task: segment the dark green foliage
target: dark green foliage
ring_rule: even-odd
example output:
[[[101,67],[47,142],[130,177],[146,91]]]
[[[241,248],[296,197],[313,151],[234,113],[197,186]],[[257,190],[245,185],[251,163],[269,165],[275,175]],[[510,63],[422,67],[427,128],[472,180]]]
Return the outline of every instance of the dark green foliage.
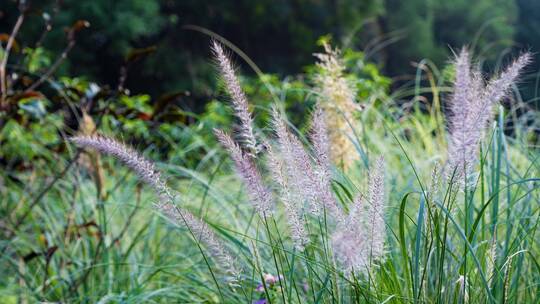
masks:
[[[264,72],[281,75],[297,74],[305,66],[312,62],[312,53],[317,51],[316,42],[321,35],[331,34],[337,43],[343,42],[356,48],[368,47],[377,50],[373,55],[384,67],[384,71],[390,75],[413,74],[415,69],[410,64],[426,58],[441,66],[453,49],[469,44],[477,55],[495,65],[496,56],[505,48],[516,44],[520,49],[531,47],[533,52],[538,46],[538,30],[535,24],[536,0],[491,0],[467,1],[416,0],[408,1],[386,0],[355,1],[351,0],[329,1],[300,0],[296,1],[222,1],[174,0],[170,1],[148,0],[126,0],[64,1],[57,7],[54,0],[28,1],[32,11],[23,27],[21,35],[22,41],[36,41],[44,27],[43,12],[51,18],[52,31],[44,41],[45,50],[57,55],[66,45],[64,29],[78,20],[89,20],[91,28],[79,34],[77,45],[60,69],[62,75],[84,75],[91,80],[112,86],[117,84],[119,68],[125,56],[133,49],[155,46],[157,50],[146,60],[130,67],[131,72],[126,85],[133,92],[158,96],[164,93],[189,92],[191,96],[183,101],[181,109],[198,113],[203,111],[205,102],[212,99],[215,75],[208,58],[208,35],[186,28],[187,25],[196,25],[214,32],[230,41],[247,54]],[[9,32],[17,15],[15,0],[7,0],[7,4],[0,9],[0,32]],[[250,75],[252,71],[246,68],[243,73]]]
[[[539,53],[540,47],[540,1],[530,0],[517,0],[517,5],[519,9],[518,20],[516,27],[516,43],[518,48],[523,49],[528,49],[532,51],[533,56],[535,56],[533,65],[537,67],[540,62],[540,57]],[[537,108],[540,107],[540,101],[537,99],[539,86],[536,80],[537,75],[531,75],[530,85],[523,86],[521,91],[523,95],[524,100],[536,100],[536,104]]]
[[[390,45],[387,51],[388,55],[387,69],[391,74],[412,73],[411,61],[418,62],[423,59],[428,59],[438,64],[442,64],[451,52],[467,44],[471,46],[476,54],[484,58],[492,59],[499,54],[501,50],[512,45],[516,15],[516,5],[514,0],[489,0],[469,1],[465,0],[449,1],[434,1],[414,0],[410,1],[386,0],[387,11],[395,12],[384,16],[387,32],[402,37],[397,43]]]
[[[312,62],[312,53],[317,50],[315,42],[320,36],[331,33],[339,37],[359,28],[367,19],[381,13],[383,9],[381,0],[357,1],[345,0],[333,2],[327,1],[236,1],[191,1],[126,0],[62,1],[58,8],[53,0],[41,0],[28,3],[36,13],[25,25],[21,33],[24,41],[35,41],[43,29],[42,11],[48,13],[52,19],[52,30],[45,41],[45,47],[55,53],[61,52],[65,44],[64,28],[79,20],[89,20],[92,29],[80,34],[78,44],[61,70],[72,75],[86,75],[97,82],[115,85],[118,78],[118,69],[124,57],[131,49],[157,45],[156,53],[144,63],[131,67],[133,72],[126,82],[131,91],[149,93],[154,96],[167,92],[190,91],[192,97],[184,105],[184,109],[201,111],[204,107],[202,98],[208,98],[214,83],[214,73],[207,59],[209,37],[201,33],[186,29],[184,25],[197,25],[215,32],[237,45],[246,53],[267,73],[295,74],[304,66]],[[9,5],[2,9],[4,17],[0,19],[0,32],[9,32],[18,13],[14,1],[9,0]]]

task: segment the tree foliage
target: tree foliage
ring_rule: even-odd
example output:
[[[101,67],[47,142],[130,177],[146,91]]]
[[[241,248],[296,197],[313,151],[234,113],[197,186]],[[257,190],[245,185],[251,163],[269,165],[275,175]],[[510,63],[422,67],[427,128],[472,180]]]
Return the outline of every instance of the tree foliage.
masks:
[[[394,75],[410,71],[410,62],[426,58],[439,64],[443,63],[451,51],[464,45],[469,44],[479,56],[492,59],[506,47],[512,46],[516,19],[517,8],[514,0],[480,0],[476,1],[458,0],[454,1],[416,0],[406,1],[386,0],[387,11],[396,12],[385,16],[386,28],[388,32],[397,31],[393,34],[401,36],[400,40],[387,49],[388,54],[387,70]]]
[[[126,86],[133,92],[157,96],[164,93],[189,92],[191,97],[183,101],[184,110],[202,111],[206,102],[212,98],[212,88],[215,84],[213,67],[207,59],[210,35],[195,30],[190,24],[208,30],[230,41],[251,58],[263,71],[283,75],[298,74],[307,65],[313,62],[313,53],[320,51],[316,44],[319,37],[329,34],[336,43],[358,49],[366,47],[374,50],[370,57],[375,59],[388,75],[413,74],[415,69],[410,64],[426,58],[441,66],[455,48],[468,44],[480,58],[494,59],[503,49],[517,44],[521,48],[533,47],[533,51],[540,46],[537,22],[537,0],[486,0],[470,1],[412,0],[408,1],[388,0],[373,0],[359,1],[349,0],[327,1],[299,0],[224,1],[218,0],[169,0],[104,0],[82,1],[33,0],[26,2],[30,9],[24,25],[19,36],[21,41],[37,41],[48,21],[53,28],[43,41],[43,51],[58,55],[66,45],[64,28],[79,20],[88,20],[92,27],[81,33],[76,46],[59,69],[60,75],[84,75],[87,79],[115,86],[118,79],[118,71],[126,56],[135,49],[155,47],[155,52],[143,62],[132,65]],[[8,0],[0,9],[0,33],[9,33],[18,14],[16,0]],[[247,68],[243,71],[250,76],[251,69]]]

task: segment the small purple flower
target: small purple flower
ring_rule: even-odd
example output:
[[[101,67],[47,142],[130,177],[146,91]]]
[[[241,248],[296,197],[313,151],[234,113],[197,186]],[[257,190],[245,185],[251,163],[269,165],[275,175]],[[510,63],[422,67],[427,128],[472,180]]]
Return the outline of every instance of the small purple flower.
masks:
[[[278,282],[278,281],[283,280],[283,276],[282,275],[276,276],[267,273],[263,275],[263,278],[264,282],[267,286],[267,288],[270,288]],[[255,291],[260,292],[264,292],[265,290],[265,286],[261,283],[259,284],[258,284],[255,290]]]
[[[272,285],[276,283],[281,278],[277,277],[276,277],[271,274],[264,274],[264,276],[263,276],[266,283]]]
[[[304,292],[306,292],[306,294],[309,290],[309,286],[308,282],[304,281],[302,285]]]
[[[260,299],[252,302],[254,303],[252,304],[268,304],[268,301],[267,300],[263,298],[264,299]]]

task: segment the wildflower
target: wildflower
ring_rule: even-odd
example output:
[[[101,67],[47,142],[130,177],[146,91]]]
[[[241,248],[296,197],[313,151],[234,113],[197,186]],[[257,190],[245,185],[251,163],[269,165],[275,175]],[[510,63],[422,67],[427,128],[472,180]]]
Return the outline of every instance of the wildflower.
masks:
[[[254,303],[252,304],[268,304],[268,301],[267,300],[263,298],[264,299],[260,299],[252,302]]]
[[[230,94],[233,108],[236,116],[240,122],[238,138],[246,152],[250,157],[254,158],[257,150],[257,142],[253,130],[252,116],[248,108],[248,103],[247,98],[244,93],[236,76],[235,71],[229,59],[218,42],[213,41],[212,46],[213,51],[228,92]]]
[[[263,276],[263,278],[266,284],[272,285],[283,279],[283,277],[282,275],[276,276],[273,275],[268,273],[265,273]]]
[[[279,281],[283,280],[283,276],[282,275],[276,276],[273,275],[268,273],[264,273],[263,276],[264,284],[262,283],[258,284],[256,289],[254,289],[258,292],[264,292],[264,285],[265,283],[268,288],[271,288]]]
[[[305,293],[307,293],[308,292],[310,288],[308,282],[304,280],[302,284],[302,288]]]
[[[216,129],[214,132],[219,141],[225,149],[226,148],[235,164],[237,174],[241,177],[253,203],[257,212],[264,218],[270,214],[272,209],[272,200],[271,195],[264,185],[261,177],[256,167],[251,158],[247,156],[233,140],[231,137],[222,131]]]
[[[260,284],[258,284],[256,289],[254,289],[258,292],[264,292],[264,286],[261,282]]]
[[[177,224],[183,223],[189,228],[195,238],[203,244],[208,249],[211,254],[226,271],[235,278],[238,274],[233,257],[226,251],[224,247],[206,223],[197,218],[189,212],[179,208],[173,204],[174,196],[154,164],[146,159],[134,150],[119,142],[113,139],[101,136],[76,136],[69,140],[81,147],[94,149],[104,154],[110,155],[119,160],[136,173],[142,181],[150,186],[158,196],[159,202],[153,206]]]
[[[265,273],[263,276],[264,285],[263,283],[258,284],[256,289],[255,290],[256,292],[263,293],[265,292],[265,285],[267,289],[272,289],[278,281],[283,280],[283,275],[275,276],[271,274]],[[252,303],[266,303],[264,298],[254,302]],[[261,301],[263,302],[258,302]]]
[[[327,113],[327,119],[330,142],[330,155],[333,162],[339,164],[346,170],[351,167],[355,159],[356,150],[352,141],[353,135],[351,125],[355,122],[352,113],[359,108],[355,102],[356,91],[351,83],[345,78],[344,73],[345,68],[339,51],[332,49],[329,44],[324,44],[325,53],[321,54],[315,54],[319,61],[317,64],[321,71],[315,78],[321,106],[325,113]]]
[[[469,52],[464,48],[456,58],[455,65],[456,74],[454,84],[454,93],[449,101],[451,113],[449,120],[450,133],[446,174],[449,180],[460,181],[460,184],[467,185],[471,180],[473,167],[477,160],[478,147],[494,110],[495,104],[507,95],[511,86],[515,81],[521,71],[530,61],[530,55],[526,53],[522,55],[497,77],[492,79],[485,86],[480,70],[471,68]]]

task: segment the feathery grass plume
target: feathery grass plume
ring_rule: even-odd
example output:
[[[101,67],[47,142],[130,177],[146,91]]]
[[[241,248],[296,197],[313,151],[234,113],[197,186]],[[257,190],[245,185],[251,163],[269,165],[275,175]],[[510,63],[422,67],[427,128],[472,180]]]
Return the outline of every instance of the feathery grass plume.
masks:
[[[320,189],[317,188],[316,178],[311,156],[306,151],[301,141],[296,136],[291,133],[289,133],[291,145],[296,167],[304,176],[299,180],[301,189],[298,189],[309,206],[309,210],[312,214],[317,215],[321,214],[322,207],[319,195]]]
[[[80,147],[91,148],[100,152],[101,153],[110,155],[119,160],[136,173],[141,180],[148,185],[155,191],[159,198],[159,201],[166,201],[172,198],[172,194],[170,190],[167,186],[160,173],[152,162],[148,161],[133,149],[111,138],[101,136],[83,135],[70,138],[70,141]]]
[[[214,132],[220,143],[229,153],[235,165],[236,172],[242,179],[252,202],[256,210],[263,219],[272,213],[272,199],[271,194],[264,185],[260,174],[252,159],[246,155],[230,136],[221,130],[215,129]]]
[[[455,69],[454,92],[449,101],[450,108],[449,125],[450,132],[446,173],[448,179],[456,181],[460,184],[469,184],[473,176],[472,172],[477,160],[478,148],[490,119],[493,115],[494,107],[509,91],[521,71],[530,61],[530,54],[526,53],[522,55],[497,77],[490,80],[486,85],[479,70],[471,68],[471,62],[469,53],[464,47],[455,60]]]
[[[436,162],[434,165],[431,173],[431,177],[429,185],[427,189],[427,201],[431,204],[432,208],[435,208],[436,206],[434,201],[438,194],[440,190],[441,178],[441,170],[440,163]]]
[[[480,130],[475,126],[471,126],[468,120],[471,115],[472,103],[475,98],[476,93],[473,89],[481,79],[472,76],[469,53],[464,47],[455,61],[455,69],[454,92],[452,97],[449,102],[452,114],[449,120],[450,130],[449,160],[448,174],[450,179],[454,173],[454,180],[460,179],[465,165],[471,162],[471,158],[475,157],[476,144],[475,137],[470,135]]]
[[[287,181],[287,174],[284,172],[285,168],[283,162],[274,151],[270,144],[266,144],[268,161],[267,162],[268,167],[272,175],[273,180],[276,182],[281,200],[285,207],[288,224],[291,230],[291,237],[295,246],[298,251],[303,251],[304,248],[308,241],[308,238],[304,228],[305,222],[294,203],[292,194]]]
[[[369,271],[374,262],[381,260],[385,255],[384,246],[386,235],[384,215],[384,161],[381,156],[376,162],[374,170],[370,172],[368,201],[364,203],[360,194],[356,197],[349,211],[349,214],[344,217],[343,221],[338,222],[336,229],[331,238],[333,251],[337,259],[343,267],[345,273],[350,274],[353,272],[364,274]]]
[[[277,138],[279,150],[282,157],[287,175],[287,180],[293,196],[293,202],[297,202],[299,212],[302,216],[304,212],[304,203],[307,203],[312,213],[319,214],[321,209],[319,202],[318,195],[319,189],[316,188],[315,175],[309,154],[308,155],[299,139],[289,131],[279,110],[275,106],[272,109],[272,125]]]
[[[369,271],[369,267],[370,259],[368,241],[367,235],[363,221],[364,216],[363,211],[363,203],[362,196],[358,195],[354,200],[350,207],[349,214],[343,217],[343,221],[339,222],[331,237],[332,250],[337,260],[342,267],[345,274],[350,275],[355,272],[360,273],[365,273]]]
[[[159,200],[154,206],[172,220],[178,224],[184,224],[190,229],[193,234],[210,252],[223,269],[233,276],[237,276],[239,272],[237,270],[234,262],[234,258],[228,253],[207,224],[196,217],[188,211],[178,208],[173,204],[174,196],[154,164],[146,159],[133,149],[111,138],[100,136],[76,136],[69,139],[79,147],[95,149],[101,153],[110,155],[119,160],[136,173],[141,180],[152,188],[157,195]]]
[[[189,212],[181,209],[170,203],[166,202],[161,202],[153,205],[171,220],[175,223],[180,224],[184,223],[191,231],[196,239],[205,246],[205,248],[209,251],[211,256],[214,257],[220,266],[227,271],[233,281],[239,277],[240,273],[237,268],[235,259],[229,254],[221,242],[207,224]]]
[[[327,118],[319,102],[316,106],[311,118],[310,140],[311,140],[315,154],[316,160],[319,166],[320,166],[327,171],[329,171],[331,165],[329,157],[329,153],[330,149],[327,126],[325,119]]]
[[[385,207],[384,162],[384,157],[379,157],[375,163],[374,170],[370,170],[368,190],[369,199],[367,208],[364,219],[368,234],[368,242],[372,259],[377,260],[383,258],[385,252],[384,249],[384,245],[386,236],[385,221],[384,217]]]
[[[331,165],[329,157],[329,151],[330,151],[327,127],[325,114],[320,106],[317,105],[312,115],[311,122],[310,138],[314,151],[316,164],[314,169],[318,191],[322,206],[324,206],[337,220],[342,216],[342,212],[338,206],[335,198],[332,192],[331,185]]]
[[[248,100],[241,87],[232,64],[221,46],[217,41],[212,41],[212,48],[223,79],[227,88],[227,90],[231,98],[233,108],[236,116],[240,123],[238,137],[239,142],[241,143],[242,147],[250,157],[254,158],[257,150],[257,141],[254,135],[252,115],[248,107]]]
[[[340,165],[346,170],[351,167],[355,159],[356,151],[354,144],[351,140],[354,138],[351,124],[354,124],[354,119],[352,113],[359,108],[355,102],[356,91],[353,86],[346,78],[344,74],[345,67],[339,50],[331,48],[330,44],[324,44],[325,53],[315,55],[318,59],[317,65],[320,69],[320,73],[315,77],[315,81],[319,95],[320,105],[326,114],[330,141],[330,155],[333,162]]]
[[[486,257],[486,272],[488,284],[490,287],[495,275],[495,272],[496,268],[495,268],[497,260],[497,243],[496,238],[493,238],[491,242],[489,250]]]
[[[530,53],[525,53],[520,56],[503,72],[498,77],[491,80],[487,84],[484,96],[485,99],[494,103],[499,101],[507,95],[510,91],[511,87],[519,76],[521,71],[529,64],[531,63],[532,59]]]

